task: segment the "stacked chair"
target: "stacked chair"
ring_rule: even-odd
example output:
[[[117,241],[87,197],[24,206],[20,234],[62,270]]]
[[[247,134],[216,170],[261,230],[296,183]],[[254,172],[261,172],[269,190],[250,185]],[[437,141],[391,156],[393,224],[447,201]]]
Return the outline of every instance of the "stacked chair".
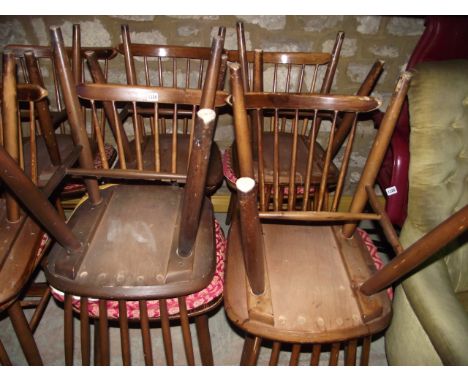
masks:
[[[224,50],[225,28],[220,27],[209,48],[133,43],[128,25],[121,26],[121,44],[115,48],[82,48],[79,25],[73,25],[72,47],[65,47],[60,27],[51,28],[51,46],[8,45],[3,57],[0,149],[0,313],[9,319],[28,364],[44,364],[34,334],[52,295],[63,314],[64,364],[101,365],[134,364],[139,350],[146,365],[180,363],[175,350],[183,347],[186,365],[214,365],[208,317],[224,306],[228,320],[245,338],[240,365],[257,365],[260,352],[270,348],[269,365],[279,365],[282,351],[291,351],[289,365],[309,364],[324,363],[324,353],[329,352],[328,364],[368,365],[372,338],[384,332],[392,320],[392,286],[467,230],[468,207],[463,207],[405,250],[373,188],[410,84],[411,73],[402,72],[374,141],[347,212],[340,201],[347,187],[347,174],[361,120],[378,109],[381,103],[370,95],[383,69],[383,60],[375,63],[355,95],[331,94],[345,33],[338,32],[332,52],[274,52],[246,49],[243,23],[237,23],[238,50]],[[364,221],[378,222],[397,256],[384,266],[368,233],[357,227]],[[215,217],[211,198],[225,178],[232,193],[226,224],[230,225],[227,241]],[[213,138],[219,114],[228,111],[233,113],[234,144],[222,155]],[[121,60],[127,77],[124,84],[108,83],[110,60]],[[61,198],[79,195],[81,199],[65,219]],[[0,364],[12,365],[7,346],[0,341]],[[43,271],[47,283],[36,282],[38,273]],[[197,342],[193,341],[190,323],[195,323]],[[141,336],[142,350],[135,346],[135,335]],[[35,309],[28,320],[23,309]],[[120,340],[113,344],[112,327]],[[121,362],[113,357],[120,349]],[[178,343],[174,331],[182,332]]]

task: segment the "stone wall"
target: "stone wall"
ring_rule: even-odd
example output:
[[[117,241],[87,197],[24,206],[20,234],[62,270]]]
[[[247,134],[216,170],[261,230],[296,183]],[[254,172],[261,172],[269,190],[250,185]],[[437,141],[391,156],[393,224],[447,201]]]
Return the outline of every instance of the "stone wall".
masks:
[[[340,30],[345,31],[345,39],[332,91],[336,93],[354,93],[376,59],[385,60],[385,69],[373,94],[383,99],[382,109],[385,109],[399,73],[404,68],[409,57],[424,29],[422,18],[381,16],[28,16],[0,16],[0,47],[11,43],[26,44],[49,44],[48,28],[53,25],[61,26],[66,44],[71,44],[72,23],[81,23],[82,46],[106,46],[120,44],[120,26],[123,22],[130,25],[132,42],[180,45],[209,46],[211,38],[215,35],[219,26],[225,26],[227,30],[225,46],[229,49],[236,49],[235,23],[239,20],[244,21],[247,47],[268,50],[295,51],[328,51],[332,49],[336,34]],[[352,181],[356,182],[370,146],[369,143],[375,131],[369,122],[362,122],[356,141],[356,153],[352,158],[349,172]],[[229,115],[221,117],[215,139],[223,149],[232,142],[232,122]],[[111,65],[112,81],[124,83],[123,60],[119,56]]]

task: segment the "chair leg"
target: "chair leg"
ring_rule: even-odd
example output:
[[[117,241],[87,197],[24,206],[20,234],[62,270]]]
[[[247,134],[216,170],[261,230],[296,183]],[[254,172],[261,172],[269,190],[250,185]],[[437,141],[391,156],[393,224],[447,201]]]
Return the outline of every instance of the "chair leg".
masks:
[[[200,350],[202,365],[207,366],[212,366],[214,365],[210,334],[208,320],[208,316],[205,314],[195,317],[195,321],[197,332],[197,334]]]
[[[12,364],[6,351],[0,339],[0,363],[4,366],[12,366]]]
[[[65,365],[69,366],[73,365],[73,352],[74,344],[73,322],[72,299],[71,295],[66,294],[64,304],[64,333],[65,355]]]
[[[44,291],[44,293],[41,298],[36,308],[30,321],[30,323],[31,331],[34,333],[44,313],[49,301],[51,297],[51,293],[49,287],[47,287]]]
[[[187,310],[186,305],[185,297],[179,297],[178,300],[180,312],[180,319],[185,351],[188,365],[192,366],[195,365],[193,347],[191,335]]]
[[[333,343],[331,347],[330,354],[329,364],[330,366],[334,366],[338,365],[339,356],[340,348],[340,343]]]
[[[321,350],[321,344],[313,344],[312,351],[310,366],[317,366],[319,365]]]
[[[230,225],[233,215],[234,215],[237,204],[237,193],[235,192],[231,192],[231,194],[228,209],[225,222],[227,224],[225,225]]]
[[[280,351],[281,349],[281,343],[277,341],[276,340],[273,344],[273,346],[270,358],[269,365],[270,366],[277,366],[278,364]]]
[[[173,366],[174,364],[173,350],[172,343],[172,339],[170,329],[170,325],[169,316],[168,312],[166,299],[160,299],[159,301],[161,316],[161,325],[163,337],[163,341],[166,360],[166,364],[169,366]]]
[[[90,366],[90,328],[89,324],[88,303],[88,299],[84,297],[81,297],[80,312],[80,330],[81,346],[82,366]]]
[[[289,365],[292,366],[297,366],[299,362],[299,358],[300,354],[301,344],[293,344],[292,347],[292,351]]]
[[[368,336],[363,339],[362,349],[361,354],[360,365],[362,366],[366,366],[369,364],[369,360],[371,343],[371,336]]]
[[[43,364],[41,357],[32,333],[23,311],[20,305],[19,301],[15,301],[8,309],[7,311],[12,323],[14,329],[29,365],[39,366]]]
[[[108,326],[107,307],[106,300],[99,299],[99,304],[99,351],[101,363],[104,366],[108,366],[110,363],[110,350],[109,335]]]
[[[356,364],[357,343],[356,339],[348,341],[348,342],[346,346],[345,353],[345,366],[355,366]]]
[[[262,339],[259,337],[251,337],[250,335],[246,335],[245,341],[240,364],[242,366],[255,366],[257,363],[261,345]]]

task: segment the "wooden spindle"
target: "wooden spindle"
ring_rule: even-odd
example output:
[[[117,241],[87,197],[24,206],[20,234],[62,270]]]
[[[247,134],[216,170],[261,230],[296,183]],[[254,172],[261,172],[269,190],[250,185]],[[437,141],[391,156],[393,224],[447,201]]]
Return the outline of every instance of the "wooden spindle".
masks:
[[[140,315],[140,321],[142,338],[144,355],[145,365],[148,366],[153,366],[153,357],[150,331],[149,320],[146,301],[140,299],[139,303]]]
[[[245,41],[245,37],[244,26],[242,22],[236,22],[237,39],[238,49],[241,74],[243,89],[247,92],[250,90],[248,69],[247,50]]]
[[[333,343],[331,346],[330,353],[329,366],[337,366],[338,364],[340,348],[340,343]]]
[[[292,350],[290,359],[289,366],[296,366],[299,364],[299,360],[300,354],[301,344],[299,343],[297,343],[292,345]]]
[[[80,328],[81,348],[82,366],[89,366],[91,361],[90,360],[90,328],[88,308],[88,297],[81,297],[80,302]]]
[[[312,352],[310,364],[312,366],[317,366],[319,365],[321,350],[321,344],[317,343],[314,343],[312,346]]]
[[[307,161],[306,174],[304,188],[303,203],[302,210],[305,211],[307,210],[309,203],[311,182],[312,178],[314,154],[315,150],[315,144],[317,137],[319,128],[318,115],[318,111],[314,109],[314,115],[313,122],[311,128],[311,136],[309,140],[308,154]],[[316,199],[316,196],[313,198]],[[317,192],[314,193],[317,194]]]
[[[205,314],[195,316],[195,321],[197,332],[197,336],[199,344],[202,365],[207,366],[212,366],[214,365],[210,334],[208,322],[208,316],[209,315]]]
[[[213,140],[216,115],[215,110],[206,109],[202,109],[197,113],[198,119],[195,131],[195,137],[189,164],[188,173],[192,175],[187,178],[183,199],[178,247],[178,254],[184,257],[189,256],[191,252],[196,239],[198,223],[200,218],[203,205],[204,191],[208,169],[208,160],[211,150],[211,145]]]
[[[366,366],[369,364],[369,360],[371,344],[372,336],[368,336],[363,338],[360,361],[360,366]]]
[[[72,301],[72,296],[69,294],[65,294],[64,305],[64,333],[65,355],[65,365],[69,366],[73,365],[74,336],[73,318]]]
[[[245,267],[250,287],[255,295],[261,295],[265,290],[266,283],[265,278],[264,248],[260,222],[257,210],[257,197],[255,189],[255,181],[251,178],[242,177],[237,180],[236,185],[238,192],[238,197],[240,209],[240,220],[242,249]]]
[[[107,305],[107,301],[100,298],[99,303],[99,353],[100,357],[101,365],[106,366],[110,365],[110,349],[109,330],[108,326]]]
[[[270,357],[269,366],[277,366],[278,364],[281,347],[281,342],[277,341],[275,341],[273,342],[272,351]]]
[[[356,364],[357,344],[357,339],[353,339],[353,340],[348,341],[346,346],[345,353],[345,366],[355,366]]]
[[[340,31],[337,35],[334,46],[332,50],[332,57],[331,62],[328,66],[322,83],[322,87],[320,93],[325,94],[331,93],[330,92],[333,81],[334,76],[338,62],[342,46],[344,39],[344,32]]]
[[[61,30],[56,26],[51,29],[51,39],[54,55],[54,62],[59,71],[58,75],[65,103],[68,120],[72,128],[72,137],[75,144],[83,146],[79,160],[81,168],[94,168],[93,157],[88,137],[86,132],[86,128],[78,99],[76,91],[76,85],[73,80],[69,60],[64,45]],[[88,191],[90,200],[93,205],[99,204],[102,200],[99,192],[97,180],[93,179],[84,179]]]
[[[187,362],[189,366],[194,366],[195,364],[193,348],[188,315],[186,304],[185,297],[179,297],[178,300],[180,315],[180,320],[185,351]]]
[[[363,170],[350,207],[350,212],[361,212],[365,206],[368,199],[365,187],[368,185],[373,185],[387,149],[402,105],[405,99],[412,75],[411,73],[405,71],[400,77],[395,90],[393,94],[383,120],[377,134]],[[342,232],[345,237],[351,237],[354,232],[356,227],[356,223],[350,223],[343,226]]]
[[[121,300],[118,302],[119,308],[119,326],[121,343],[122,361],[124,366],[128,366],[131,365],[131,359],[130,342],[128,321],[127,304],[125,300]]]
[[[161,317],[161,324],[163,340],[166,362],[167,365],[170,366],[174,365],[174,361],[172,341],[170,326],[169,316],[167,306],[167,299],[160,299],[159,302]]]

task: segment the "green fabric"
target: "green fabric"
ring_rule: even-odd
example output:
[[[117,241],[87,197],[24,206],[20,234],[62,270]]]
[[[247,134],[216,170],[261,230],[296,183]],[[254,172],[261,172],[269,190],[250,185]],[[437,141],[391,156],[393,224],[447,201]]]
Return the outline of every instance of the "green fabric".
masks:
[[[441,62],[426,62],[417,66],[408,94],[411,124],[408,217],[402,230],[400,239],[404,247],[409,246],[442,221],[468,203],[468,60],[454,60]],[[456,295],[468,291],[468,244],[461,239],[445,248],[430,261],[410,276],[399,286],[393,303],[394,317],[386,336],[387,353],[390,364],[461,364],[468,365],[468,315]]]

